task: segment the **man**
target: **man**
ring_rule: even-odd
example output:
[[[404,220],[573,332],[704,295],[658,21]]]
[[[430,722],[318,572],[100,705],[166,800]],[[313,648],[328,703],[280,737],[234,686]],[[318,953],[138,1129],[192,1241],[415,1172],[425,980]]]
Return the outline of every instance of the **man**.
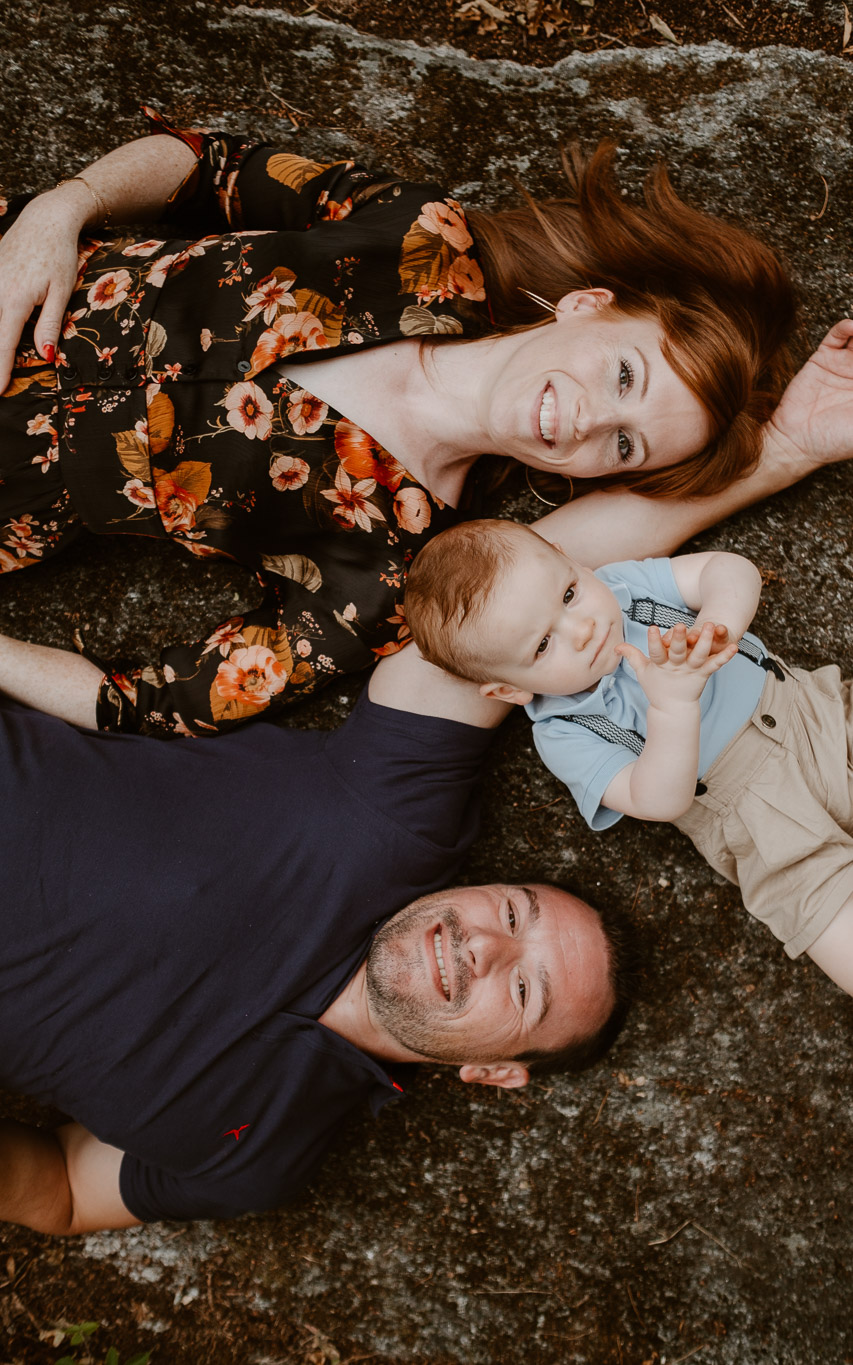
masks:
[[[258,726],[220,739],[168,743],[73,728],[52,716],[13,705],[26,700],[79,725],[91,724],[100,671],[83,658],[9,640],[0,641],[0,688],[13,702],[0,707],[0,863],[4,878],[4,931],[0,957],[0,1084],[53,1104],[74,1119],[54,1134],[10,1122],[0,1125],[0,1217],[51,1233],[74,1233],[168,1217],[225,1216],[281,1203],[305,1183],[346,1113],[367,1099],[375,1110],[400,1090],[388,1068],[423,1058],[457,1065],[463,1081],[511,1087],[526,1084],[529,1061],[569,1048],[569,1061],[588,1061],[615,1036],[625,1010],[624,987],[614,979],[617,956],[595,911],[557,888],[488,886],[440,892],[476,833],[472,794],[491,732],[507,709],[423,662],[413,647],[380,663],[347,723],[331,733]]]

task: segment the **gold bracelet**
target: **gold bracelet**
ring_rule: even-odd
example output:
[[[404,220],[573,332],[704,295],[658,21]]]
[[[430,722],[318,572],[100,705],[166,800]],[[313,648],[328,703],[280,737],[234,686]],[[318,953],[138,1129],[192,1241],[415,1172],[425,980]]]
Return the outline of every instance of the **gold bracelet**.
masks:
[[[72,177],[61,180],[55,188],[75,181],[79,181],[84,184],[92,198],[101,220],[101,225],[105,227],[110,224],[112,217],[111,211],[106,203],[100,195],[89,183],[81,173]]]

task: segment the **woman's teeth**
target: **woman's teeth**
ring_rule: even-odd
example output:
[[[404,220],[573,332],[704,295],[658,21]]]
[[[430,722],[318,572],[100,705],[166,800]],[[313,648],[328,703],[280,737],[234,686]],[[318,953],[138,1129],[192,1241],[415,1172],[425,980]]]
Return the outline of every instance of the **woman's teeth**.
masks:
[[[441,931],[437,930],[434,935],[434,948],[436,960],[443,990],[448,1002],[450,999],[450,994],[448,978],[446,973],[441,946]]]
[[[539,427],[542,438],[547,444],[553,444],[555,437],[555,416],[556,402],[552,389],[548,385],[542,399],[539,415]]]

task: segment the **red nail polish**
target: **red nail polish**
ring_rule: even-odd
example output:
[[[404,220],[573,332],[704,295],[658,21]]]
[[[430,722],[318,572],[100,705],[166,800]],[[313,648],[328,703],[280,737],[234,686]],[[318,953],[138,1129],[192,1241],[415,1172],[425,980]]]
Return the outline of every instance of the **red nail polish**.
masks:
[[[51,344],[44,345],[44,354],[45,358],[49,363],[53,363],[55,355],[55,347]]]

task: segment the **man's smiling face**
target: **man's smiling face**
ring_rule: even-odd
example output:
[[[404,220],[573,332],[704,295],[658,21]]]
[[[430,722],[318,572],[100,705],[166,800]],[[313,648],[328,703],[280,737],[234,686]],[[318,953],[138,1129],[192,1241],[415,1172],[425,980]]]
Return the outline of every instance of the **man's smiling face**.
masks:
[[[607,1021],[614,1003],[607,943],[598,915],[586,904],[556,887],[490,885],[454,889],[422,898],[395,915],[376,935],[367,958],[367,999],[376,1020],[400,1045],[425,1058],[456,1064],[493,1063],[512,1060],[532,1052],[556,1050],[596,1032]]]

